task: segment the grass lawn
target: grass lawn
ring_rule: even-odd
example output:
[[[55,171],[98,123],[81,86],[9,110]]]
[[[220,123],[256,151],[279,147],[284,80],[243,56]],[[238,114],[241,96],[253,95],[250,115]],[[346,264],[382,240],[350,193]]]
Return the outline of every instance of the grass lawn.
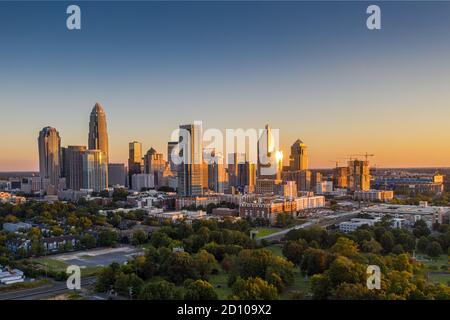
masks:
[[[232,292],[230,288],[229,288],[227,284],[228,280],[228,275],[224,272],[222,271],[218,274],[209,276],[209,282],[214,288],[219,297],[220,300],[225,300]],[[216,286],[220,286],[219,288]]]
[[[305,299],[307,299],[311,292],[309,279],[305,281],[304,275],[303,277],[297,267],[295,271],[293,284],[290,286],[281,294],[280,299],[288,299],[292,298],[290,296],[293,292],[297,291],[302,293],[305,297]]]
[[[256,236],[259,238],[260,237],[268,236],[269,235],[283,230],[283,228],[277,228],[263,227],[259,227],[255,229],[259,231],[258,232]]]
[[[69,265],[66,263],[62,261],[49,257],[40,257],[42,258],[38,258],[31,260],[35,263],[39,265],[40,269],[45,270],[57,272],[65,272],[66,270]],[[101,267],[95,266],[90,266],[86,267],[81,267],[81,275],[85,277],[94,276],[100,269],[101,271]]]
[[[435,283],[441,283],[447,286],[450,282],[450,271],[441,269],[442,266],[450,267],[449,261],[450,261],[449,257],[446,255],[442,255],[437,258],[433,259],[427,256],[421,255],[417,255],[418,260],[425,265],[428,275],[429,280]]]
[[[450,285],[450,273],[435,273],[429,272],[431,273],[428,273],[429,280],[435,283],[440,283],[446,285]]]
[[[58,272],[65,271],[67,271],[66,270],[68,266],[65,262],[52,258],[48,257],[40,257],[42,258],[38,258],[31,260],[36,264],[40,265],[41,269]]]
[[[270,250],[274,255],[284,257],[282,253],[282,250],[283,246],[279,244],[274,244],[263,248]]]

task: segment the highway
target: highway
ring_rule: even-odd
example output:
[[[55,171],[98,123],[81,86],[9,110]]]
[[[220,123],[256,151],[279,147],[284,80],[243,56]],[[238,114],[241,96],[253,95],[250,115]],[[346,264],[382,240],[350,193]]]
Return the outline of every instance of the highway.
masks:
[[[67,287],[66,282],[58,282],[54,281],[52,282],[38,287],[26,289],[22,289],[0,293],[0,300],[37,300],[50,298],[60,294],[67,293],[71,291]],[[88,288],[95,284],[96,280],[96,277],[88,277],[81,280],[81,288],[83,289]]]

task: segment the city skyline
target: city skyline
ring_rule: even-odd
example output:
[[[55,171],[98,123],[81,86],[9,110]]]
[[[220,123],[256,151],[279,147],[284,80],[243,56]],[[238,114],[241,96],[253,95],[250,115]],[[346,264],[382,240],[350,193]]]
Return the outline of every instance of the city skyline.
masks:
[[[136,3],[125,8],[115,4],[82,3],[84,29],[77,33],[69,33],[60,22],[67,3],[53,3],[31,8],[17,3],[0,3],[0,38],[5,45],[0,54],[2,96],[0,100],[0,110],[7,120],[1,125],[7,137],[0,144],[0,171],[38,171],[38,156],[36,150],[36,133],[48,125],[59,131],[63,146],[86,144],[89,125],[88,112],[96,101],[102,103],[108,116],[109,163],[127,163],[129,141],[140,141],[144,153],[152,147],[167,158],[167,145],[171,132],[183,124],[201,120],[204,128],[235,129],[263,128],[267,123],[280,130],[280,143],[287,165],[291,146],[298,138],[308,145],[309,168],[331,168],[338,159],[343,165],[348,154],[374,153],[371,164],[380,167],[450,167],[450,152],[444,147],[450,136],[446,123],[450,116],[448,85],[450,81],[450,46],[446,40],[450,22],[443,18],[450,10],[450,5],[383,3],[383,29],[374,33],[365,28],[365,3],[339,4],[286,3],[278,6],[251,3],[187,4]],[[123,23],[111,24],[120,18]],[[14,30],[14,37],[6,30]]]

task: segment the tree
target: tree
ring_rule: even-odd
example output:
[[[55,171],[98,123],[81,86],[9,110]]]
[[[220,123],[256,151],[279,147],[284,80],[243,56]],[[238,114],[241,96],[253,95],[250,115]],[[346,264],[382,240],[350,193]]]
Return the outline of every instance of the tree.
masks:
[[[415,222],[413,229],[413,234],[417,237],[415,238],[419,238],[423,236],[428,236],[430,233],[431,232],[427,225],[425,221],[421,220],[419,220]]]
[[[370,239],[372,240],[364,240],[362,244],[362,251],[366,252],[367,253],[372,253],[376,254],[380,253],[383,249],[379,242],[378,242],[374,239]]]
[[[113,288],[114,285],[116,281],[116,277],[118,276],[120,269],[120,265],[117,263],[112,263],[111,265],[104,268],[100,271],[97,278],[96,287],[97,291],[101,292],[105,292]]]
[[[365,273],[364,274],[365,270],[363,266],[355,263],[346,257],[342,256],[338,256],[331,264],[330,267],[327,271],[331,285],[335,287],[342,283],[358,283],[363,281]]]
[[[142,300],[177,300],[181,299],[181,294],[174,284],[165,280],[160,279],[154,281],[148,282],[143,285],[139,293],[138,298]]]
[[[436,241],[433,241],[429,243],[426,248],[426,254],[431,257],[433,258],[437,258],[439,255],[443,254],[443,251],[440,244]]]
[[[208,281],[202,280],[200,279],[195,281],[190,279],[185,281],[184,286],[185,290],[184,299],[189,300],[218,300],[218,296],[213,287]]]
[[[329,254],[325,251],[321,249],[310,248],[305,251],[304,256],[302,260],[301,267],[302,272],[303,272],[310,276],[315,274],[322,273],[326,270],[331,262],[331,258]]]
[[[128,195],[128,191],[126,189],[120,188],[116,188],[118,189],[114,189],[112,197],[114,202],[121,201],[126,201]]]
[[[253,250],[245,249],[240,252],[235,263],[237,273],[243,278],[255,277],[259,277],[268,281],[277,279],[279,278],[283,286],[292,282],[293,278],[293,271],[294,265],[282,257],[276,256],[270,251],[266,249]]]
[[[97,244],[97,240],[96,239],[92,234],[87,233],[80,237],[80,242],[83,247],[86,248],[90,249],[91,248],[95,248]]]
[[[213,255],[209,253],[205,250],[200,250],[198,253],[193,256],[195,266],[198,272],[200,277],[205,279],[207,276],[213,272],[213,270],[218,269],[218,265],[217,261]]]
[[[105,229],[107,230],[100,231],[98,237],[98,244],[101,246],[111,246],[117,242],[118,238],[118,236],[116,232],[109,229]]]
[[[238,278],[233,285],[232,288],[233,295],[239,299],[246,300],[274,300],[278,299],[278,293],[276,287],[270,284],[266,281],[258,277],[254,278],[252,277],[245,280],[241,278]]]
[[[329,277],[325,274],[314,274],[311,278],[311,289],[313,296],[314,299],[318,299],[320,300],[327,299],[330,289],[330,282]]]
[[[359,255],[359,253],[357,245],[354,241],[349,239],[345,237],[340,237],[335,244],[331,247],[330,251],[337,254],[351,258]]]
[[[140,289],[143,284],[143,281],[137,275],[133,274],[129,274],[119,273],[121,274],[117,275],[116,280],[114,284],[114,289],[120,294],[127,297],[134,298],[132,297],[138,294]]]
[[[303,254],[306,249],[307,245],[305,240],[299,240],[297,241],[288,241],[284,246],[282,252],[285,257],[290,261],[296,265],[300,265],[303,255]]]
[[[148,238],[146,233],[142,230],[137,230],[133,232],[132,240],[132,244],[134,245],[138,245],[142,244],[146,242]]]
[[[395,244],[395,240],[393,235],[392,232],[388,231],[385,231],[381,237],[380,239],[380,243],[383,248],[384,252],[388,253],[391,252],[391,251]]]
[[[162,267],[163,274],[172,282],[178,285],[183,283],[187,279],[197,279],[198,275],[196,267],[193,259],[188,252],[174,252],[167,258]]]
[[[430,242],[426,236],[421,236],[418,241],[417,244],[417,250],[420,252],[425,253],[429,243],[431,243]]]

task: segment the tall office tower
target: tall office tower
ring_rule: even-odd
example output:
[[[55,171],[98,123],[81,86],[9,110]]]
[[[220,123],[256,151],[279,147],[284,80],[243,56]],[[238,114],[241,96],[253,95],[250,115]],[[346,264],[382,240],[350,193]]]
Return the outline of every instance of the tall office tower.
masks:
[[[155,186],[160,186],[161,182],[162,174],[165,170],[166,162],[163,158],[163,154],[161,153],[157,153],[156,149],[150,148],[144,157],[144,172],[147,174],[153,174],[154,176],[154,182]]]
[[[239,188],[246,193],[251,193],[255,190],[254,189],[256,178],[256,166],[255,164],[250,162],[251,161],[246,161],[243,163],[239,163],[238,166],[238,170],[237,183]]]
[[[298,189],[300,191],[310,191],[312,186],[311,185],[311,171],[307,170],[303,170],[299,171],[295,171],[298,173],[297,179],[297,183]]]
[[[208,192],[209,188],[208,180],[209,178],[208,165],[208,163],[204,161],[201,166],[202,174],[202,186],[203,192]]]
[[[267,124],[258,140],[257,151],[258,149],[257,174],[258,178],[265,179],[277,179],[277,177],[281,175],[282,167],[282,162],[280,162],[280,157],[282,159],[282,155],[281,151],[275,149],[274,134],[273,136],[272,130]]]
[[[57,130],[51,127],[45,127],[40,131],[38,139],[39,159],[40,177],[46,181],[47,187],[45,191],[49,194],[56,194],[58,190],[62,168],[61,143],[61,139]]]
[[[182,150],[180,150],[180,156],[182,160],[182,164],[178,165],[178,187],[177,192],[182,196],[193,196],[202,195],[202,187],[204,183],[203,176],[203,156],[202,129],[201,122],[194,122],[194,124],[182,125],[180,127],[180,131],[179,142],[182,146]]]
[[[108,170],[109,154],[109,149],[107,128],[106,115],[103,108],[100,103],[97,102],[93,108],[90,115],[89,129],[88,142],[88,149],[93,150],[101,150],[104,154],[103,160],[106,162],[106,170]],[[106,181],[106,185],[108,185],[108,181]],[[108,174],[105,178],[108,179]]]
[[[308,168],[308,159],[307,146],[299,139],[297,139],[291,147],[290,164],[290,171],[307,170]]]
[[[365,191],[370,190],[370,173],[369,162],[366,160],[360,160],[356,159],[348,161],[348,180],[347,178],[348,186],[348,190],[353,192],[356,191]]]
[[[322,175],[321,173],[316,171],[316,172],[311,173],[311,187],[310,185],[311,191],[313,191],[317,189],[317,185],[321,183],[322,181]]]
[[[167,151],[167,158],[170,166],[170,170],[173,172],[177,172],[177,164],[173,161],[172,156],[173,150],[176,150],[178,143],[177,141],[170,141],[168,142]]]
[[[213,190],[218,193],[225,193],[228,188],[228,177],[225,163],[222,155],[217,153],[214,156],[216,160],[208,165],[208,183],[209,189]]]
[[[108,185],[108,165],[103,150],[87,150],[83,155],[83,189],[90,189],[96,192],[98,192],[106,189]]]
[[[108,166],[108,180],[109,186],[126,186],[127,184],[127,171],[124,163],[109,163]]]
[[[227,156],[227,168],[229,179],[229,185],[234,187],[238,186],[238,154],[234,152],[235,153],[229,153]]]
[[[132,181],[132,177],[134,174],[138,174],[142,173],[142,144],[136,141],[134,141],[129,143],[129,153],[128,164],[129,184],[130,188],[133,188]]]
[[[63,163],[64,173],[63,175],[66,179],[66,184],[68,189],[76,190],[80,190],[83,186],[83,156],[86,151],[86,146],[69,146],[63,149],[64,150]]]
[[[347,188],[348,186],[348,167],[337,167],[334,169],[333,178],[333,185],[337,188]]]

